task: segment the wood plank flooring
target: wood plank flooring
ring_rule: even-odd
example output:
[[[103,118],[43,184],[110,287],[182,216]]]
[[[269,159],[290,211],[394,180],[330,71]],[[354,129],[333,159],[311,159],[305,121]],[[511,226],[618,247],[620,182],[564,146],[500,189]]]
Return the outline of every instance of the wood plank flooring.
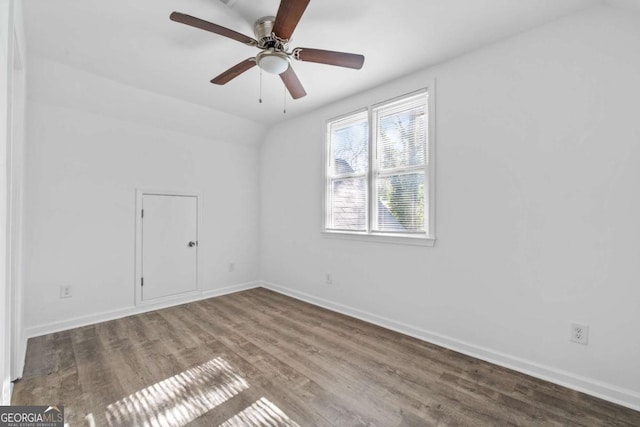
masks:
[[[638,412],[509,370],[260,288],[30,339],[23,379],[15,384],[12,404],[63,404],[69,426],[186,426],[514,426],[640,426],[640,412]]]

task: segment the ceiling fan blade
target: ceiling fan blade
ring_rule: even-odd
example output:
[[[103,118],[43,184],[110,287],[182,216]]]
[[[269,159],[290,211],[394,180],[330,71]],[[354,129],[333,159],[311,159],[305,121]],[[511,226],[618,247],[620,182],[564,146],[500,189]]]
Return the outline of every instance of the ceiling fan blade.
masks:
[[[219,85],[223,85],[255,66],[256,64],[255,58],[250,58],[237,64],[219,75],[210,81],[213,83]]]
[[[283,39],[290,39],[308,4],[309,4],[310,0],[281,0],[281,2],[276,17],[273,32],[279,37]]]
[[[364,63],[365,58],[363,55],[339,52],[316,49],[304,48],[296,48],[291,55],[296,59],[307,62],[313,62],[344,67],[356,69],[361,69]]]
[[[298,99],[305,96],[306,92],[303,87],[296,74],[291,66],[284,72],[279,75],[290,93],[293,99]]]
[[[248,45],[255,46],[258,42],[254,39],[238,32],[198,18],[178,12],[173,12],[170,16],[171,20],[197,28],[224,36]]]

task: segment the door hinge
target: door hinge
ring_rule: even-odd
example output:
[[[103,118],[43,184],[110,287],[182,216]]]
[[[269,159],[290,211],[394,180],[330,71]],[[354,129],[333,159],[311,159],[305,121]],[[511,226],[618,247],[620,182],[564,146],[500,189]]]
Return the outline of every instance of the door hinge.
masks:
[[[142,209],[141,212],[141,217],[144,218],[144,209]]]
[[[144,286],[144,278],[141,278],[141,286]]]

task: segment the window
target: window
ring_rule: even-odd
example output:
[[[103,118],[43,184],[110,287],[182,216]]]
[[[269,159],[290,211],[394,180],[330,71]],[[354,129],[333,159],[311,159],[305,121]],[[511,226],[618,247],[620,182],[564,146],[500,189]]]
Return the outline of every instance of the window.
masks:
[[[396,242],[413,240],[428,244],[434,242],[432,139],[429,94],[428,89],[415,93],[328,121],[326,141],[325,219],[324,232],[332,235],[374,238]]]

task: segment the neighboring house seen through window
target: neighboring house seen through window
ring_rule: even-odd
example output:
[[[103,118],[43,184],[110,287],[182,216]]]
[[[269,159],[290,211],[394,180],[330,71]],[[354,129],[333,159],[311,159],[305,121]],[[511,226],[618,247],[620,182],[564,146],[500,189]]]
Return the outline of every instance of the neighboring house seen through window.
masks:
[[[396,241],[400,238],[421,239],[429,244],[434,241],[433,218],[433,170],[429,90],[425,90],[329,121],[328,120],[326,146],[325,232],[336,235],[375,236]]]

